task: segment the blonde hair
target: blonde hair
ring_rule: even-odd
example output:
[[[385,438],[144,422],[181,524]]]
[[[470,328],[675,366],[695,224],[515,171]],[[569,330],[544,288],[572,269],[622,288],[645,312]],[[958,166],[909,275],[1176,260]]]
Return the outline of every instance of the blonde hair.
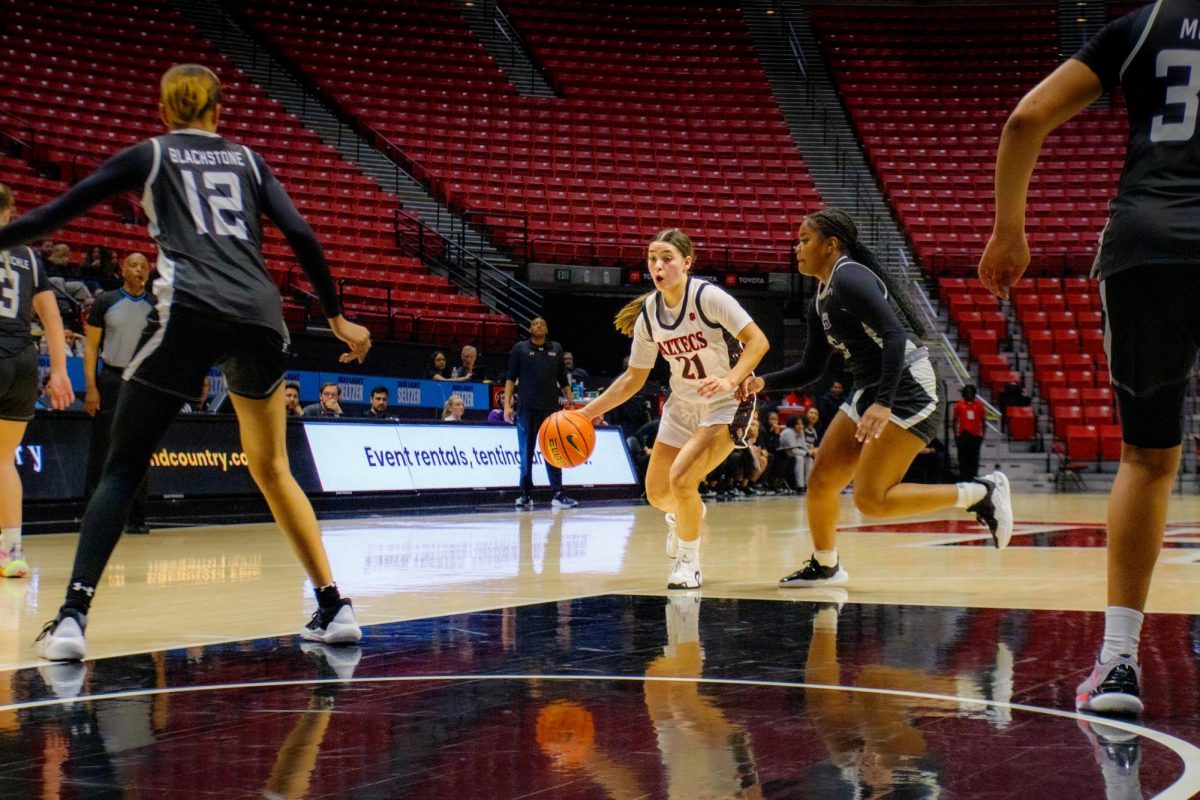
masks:
[[[221,84],[215,73],[202,65],[194,64],[180,64],[172,67],[165,72],[161,80],[161,101],[164,119],[171,128],[183,128],[194,124],[201,119],[221,102]]]
[[[614,319],[614,326],[617,331],[627,336],[632,337],[637,318],[646,299],[653,295],[652,291],[641,295],[628,303],[618,311]],[[651,241],[650,244],[661,243],[669,244],[677,250],[685,260],[694,256],[694,247],[690,238],[682,230],[675,228],[661,230]]]

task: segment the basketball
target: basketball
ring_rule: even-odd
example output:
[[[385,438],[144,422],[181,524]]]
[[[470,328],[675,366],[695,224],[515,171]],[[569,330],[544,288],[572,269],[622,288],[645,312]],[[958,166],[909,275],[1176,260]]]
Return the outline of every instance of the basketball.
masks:
[[[545,460],[552,466],[560,468],[569,468],[581,465],[589,458],[595,447],[596,438],[594,429],[590,421],[580,412],[567,410],[554,413],[543,422],[538,432],[538,444]]]

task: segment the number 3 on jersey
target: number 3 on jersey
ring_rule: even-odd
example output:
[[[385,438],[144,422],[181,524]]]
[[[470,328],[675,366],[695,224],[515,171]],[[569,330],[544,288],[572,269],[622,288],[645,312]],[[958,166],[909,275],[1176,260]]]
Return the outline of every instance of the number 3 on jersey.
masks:
[[[690,357],[684,356],[675,356],[676,360],[681,364],[682,370],[682,378],[689,380],[701,380],[707,377],[702,360],[698,354]]]
[[[1171,68],[1186,69],[1186,78],[1184,83],[1167,86],[1165,98],[1167,106],[1183,106],[1181,120],[1177,122],[1164,122],[1165,114],[1154,116],[1149,138],[1154,143],[1186,141],[1192,138],[1196,127],[1200,90],[1200,51],[1176,49],[1165,49],[1160,52],[1156,61],[1156,75],[1160,78],[1167,77]]]
[[[212,233],[224,236],[232,236],[247,241],[248,235],[245,223],[240,217],[244,210],[240,179],[235,173],[226,171],[202,172],[206,200],[212,221]],[[188,205],[198,232],[202,234],[210,234],[194,172],[187,170],[181,170],[187,196]],[[219,193],[218,188],[225,189]]]

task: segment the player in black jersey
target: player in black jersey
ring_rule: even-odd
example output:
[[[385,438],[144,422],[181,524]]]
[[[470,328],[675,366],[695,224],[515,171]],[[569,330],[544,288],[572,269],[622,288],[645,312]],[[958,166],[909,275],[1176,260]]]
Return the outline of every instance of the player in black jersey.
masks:
[[[32,417],[39,392],[38,351],[31,332],[32,315],[36,312],[46,337],[51,362],[50,377],[47,386],[53,408],[61,410],[73,402],[74,396],[66,371],[66,350],[63,324],[53,291],[33,249],[24,247],[0,253],[0,359],[0,519],[0,575],[6,578],[24,577],[28,572],[22,545],[22,485],[13,455],[23,438],[28,421]],[[0,228],[8,224],[15,209],[14,196],[8,187],[0,183]]]
[[[159,247],[156,305],[144,341],[126,369],[115,412],[111,445],[103,474],[84,515],[73,572],[63,607],[38,639],[40,655],[53,660],[83,659],[86,617],[98,580],[119,538],[135,491],[147,471],[150,457],[184,401],[195,401],[213,362],[225,372],[250,470],[313,584],[319,607],[301,634],[304,638],[332,644],[353,643],[362,637],[349,600],[338,595],[313,508],[291,474],[286,453],[283,377],[289,351],[280,295],[263,262],[261,217],[264,213],[283,231],[319,297],[333,333],[350,347],[340,360],[363,360],[371,346],[367,330],[345,319],[320,244],[264,161],[255,153],[216,134],[221,108],[221,85],[213,72],[199,65],[176,65],[162,77],[160,115],[170,132],[121,151],[59,198],[0,230],[0,249],[52,232],[116,192],[140,190],[151,232]]]
[[[800,273],[818,278],[819,286],[807,313],[807,338],[802,360],[789,368],[743,381],[742,393],[805,387],[820,377],[835,350],[842,355],[857,387],[831,422],[820,445],[809,479],[806,506],[815,552],[804,567],[779,581],[783,587],[808,587],[841,584],[849,579],[835,551],[841,492],[853,481],[854,504],[866,515],[885,518],[927,513],[953,507],[966,509],[988,526],[997,549],[1006,546],[1012,534],[1012,513],[1008,478],[998,471],[975,481],[943,485],[901,483],[914,458],[939,432],[945,409],[937,393],[936,375],[921,337],[925,331],[901,292],[867,248],[859,242],[855,222],[841,210],[827,209],[809,215],[799,227],[796,255]]]
[[[1130,124],[1125,164],[1094,266],[1104,307],[1110,379],[1118,402],[1123,438],[1121,460],[1108,505],[1108,593],[1104,642],[1091,675],[1076,690],[1079,709],[1104,713],[1139,714],[1142,709],[1138,649],[1145,601],[1164,534],[1169,497],[1182,455],[1184,396],[1200,346],[1200,138],[1196,134],[1200,81],[1200,1],[1172,0],[1146,6],[1109,24],[1022,99],[1004,127],[996,159],[996,223],[978,268],[981,280],[996,295],[1005,299],[1031,261],[1024,229],[1027,188],[1045,137],[1119,84],[1123,90]]]

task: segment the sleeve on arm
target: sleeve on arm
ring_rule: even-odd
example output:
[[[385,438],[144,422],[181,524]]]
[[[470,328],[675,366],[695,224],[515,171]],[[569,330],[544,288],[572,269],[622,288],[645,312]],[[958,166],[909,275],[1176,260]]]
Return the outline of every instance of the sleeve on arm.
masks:
[[[22,244],[54,232],[102,201],[116,194],[141,188],[149,175],[153,160],[153,143],[146,141],[121,151],[104,162],[96,171],[73,186],[58,198],[25,214],[0,230],[0,251]]]
[[[319,299],[326,317],[332,318],[342,313],[341,305],[329,267],[320,244],[311,227],[300,215],[291,199],[268,166],[257,154],[253,154],[262,178],[262,187],[265,213],[280,229],[295,253],[303,271],[312,284]]]
[[[1105,91],[1110,91],[1118,85],[1122,66],[1129,55],[1135,42],[1135,31],[1139,36],[1147,21],[1151,9],[1147,7],[1128,14],[1113,21],[1096,33],[1073,57],[1088,67],[1098,76]]]
[[[753,321],[751,317],[734,297],[718,287],[710,285],[705,287],[705,291],[699,293],[699,302],[702,307],[701,310],[707,319],[720,325],[736,337],[748,325]]]
[[[882,362],[876,400],[877,404],[890,408],[903,372],[908,334],[886,297],[880,281],[868,268],[857,264],[850,268],[844,267],[838,270],[831,284],[839,299],[850,312],[875,332],[882,342]]]
[[[658,356],[658,351],[646,323],[644,315],[639,314],[633,329],[633,340],[630,353],[629,362],[630,367],[641,369],[653,369]]]
[[[763,375],[764,390],[770,391],[803,387],[818,379],[825,370],[832,349],[824,332],[814,298],[810,303],[807,312],[807,334],[804,351],[800,361],[785,369]]]

